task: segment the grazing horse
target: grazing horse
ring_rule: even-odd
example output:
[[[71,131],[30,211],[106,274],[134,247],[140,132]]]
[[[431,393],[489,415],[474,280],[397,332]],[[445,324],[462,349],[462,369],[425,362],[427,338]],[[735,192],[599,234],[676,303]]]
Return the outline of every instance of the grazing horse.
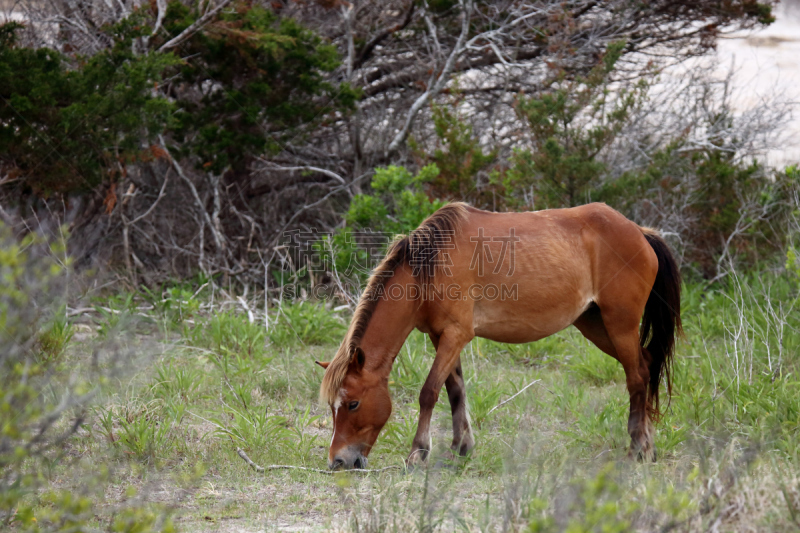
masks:
[[[638,226],[605,204],[595,203],[574,208],[515,213],[486,212],[458,202],[442,207],[408,235],[395,241],[369,280],[341,345],[330,363],[318,363],[325,369],[319,397],[331,406],[334,424],[328,460],[330,468],[365,468],[368,455],[392,410],[388,382],[393,362],[413,328],[428,334],[437,353],[419,396],[419,421],[408,464],[424,463],[432,446],[430,420],[442,386],[446,388],[452,411],[454,452],[464,456],[475,445],[467,411],[460,352],[476,336],[506,343],[524,343],[539,340],[573,325],[592,343],[622,364],[630,397],[628,428],[631,439],[630,454],[642,460],[655,460],[652,423],[660,418],[659,390],[662,379],[671,395],[671,367],[675,336],[681,332],[680,307],[680,275],[673,256],[656,231]]]

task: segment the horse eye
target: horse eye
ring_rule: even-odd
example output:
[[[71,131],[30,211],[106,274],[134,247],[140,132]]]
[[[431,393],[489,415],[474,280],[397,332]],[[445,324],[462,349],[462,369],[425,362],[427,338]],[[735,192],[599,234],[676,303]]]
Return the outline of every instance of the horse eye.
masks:
[[[349,403],[349,410],[353,411],[354,410],[359,406],[359,401],[353,401]]]

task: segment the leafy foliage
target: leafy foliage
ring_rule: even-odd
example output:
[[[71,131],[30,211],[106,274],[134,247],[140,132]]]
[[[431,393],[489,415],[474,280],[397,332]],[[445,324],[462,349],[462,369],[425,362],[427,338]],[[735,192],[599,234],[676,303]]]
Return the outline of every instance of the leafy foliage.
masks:
[[[331,84],[322,75],[338,66],[338,54],[335,48],[291,18],[280,18],[270,10],[244,2],[237,2],[235,11],[225,13],[204,31],[196,33],[179,47],[181,57],[188,57],[167,89],[177,96],[176,124],[173,133],[182,153],[197,157],[197,164],[218,175],[228,168],[242,171],[250,156],[273,152],[280,149],[282,137],[297,126],[315,121],[335,108],[345,109],[353,105],[356,93],[345,84]],[[164,25],[169,34],[176,35],[197,21],[202,14],[202,3],[191,9],[177,0],[169,3]]]
[[[138,10],[116,24],[99,29],[112,45],[89,57],[70,58],[50,48],[32,49],[16,45],[17,22],[0,26],[0,146],[4,147],[1,166],[25,185],[25,190],[44,197],[54,192],[90,191],[106,179],[113,181],[123,175],[127,164],[164,155],[157,149],[145,149],[161,132],[171,135],[180,147],[179,154],[194,158],[199,167],[218,174],[229,168],[242,170],[251,156],[276,150],[283,135],[332,111],[351,107],[357,94],[346,85],[336,85],[324,80],[322,75],[338,66],[337,50],[293,19],[279,17],[269,10],[239,1],[233,11],[225,13],[204,31],[195,33],[178,47],[178,54],[156,51],[163,39],[152,39],[153,50],[140,50],[138,43],[150,33],[148,10]],[[176,0],[169,3],[163,25],[168,35],[177,35],[199,19],[203,4],[197,3],[193,9]]]
[[[518,115],[528,128],[532,148],[522,148],[515,151],[508,171],[495,173],[495,181],[503,185],[506,203],[512,207],[520,206],[526,189],[531,189],[533,197],[530,201],[536,208],[571,207],[584,203],[590,199],[590,191],[598,187],[606,170],[605,166],[597,156],[613,142],[617,135],[628,122],[630,115],[646,92],[646,83],[642,79],[629,90],[624,89],[613,95],[608,88],[609,78],[625,47],[624,41],[610,44],[601,62],[585,77],[571,81],[563,79],[557,88],[536,96],[520,98],[517,104]]]
[[[371,185],[374,193],[355,195],[344,218],[347,226],[332,235],[331,242],[337,272],[356,277],[367,275],[374,263],[382,257],[393,236],[407,233],[419,226],[422,221],[446,203],[438,199],[430,199],[422,187],[436,178],[440,171],[436,164],[428,164],[415,175],[402,166],[392,166],[376,169]],[[324,250],[328,243],[322,242],[317,245]]]
[[[451,105],[432,105],[432,117],[438,145],[429,154],[411,138],[410,145],[416,157],[426,165],[436,165],[440,172],[427,180],[426,189],[429,195],[434,198],[467,201],[476,206],[492,206],[495,200],[494,188],[488,179],[489,169],[496,163],[498,155],[497,149],[486,152],[474,134],[471,126],[459,116],[459,108],[462,100],[457,98]]]
[[[12,22],[0,27],[0,144],[3,148],[0,163],[5,171],[22,182],[24,191],[46,196],[54,192],[91,190],[107,177],[119,174],[123,166],[135,159],[150,156],[140,148],[168,126],[174,104],[151,90],[160,83],[164,70],[178,62],[171,53],[138,55],[134,53],[133,42],[144,34],[145,28],[137,24],[142,16],[134,15],[107,29],[107,36],[114,44],[92,56],[75,58],[74,69],[67,57],[54,50],[46,48],[32,49],[16,45],[16,32],[22,26]]]

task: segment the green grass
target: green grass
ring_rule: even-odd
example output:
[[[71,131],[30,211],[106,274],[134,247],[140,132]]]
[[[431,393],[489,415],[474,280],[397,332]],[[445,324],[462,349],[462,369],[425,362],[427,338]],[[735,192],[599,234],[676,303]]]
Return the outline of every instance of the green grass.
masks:
[[[393,471],[367,476],[282,470],[254,473],[235,453],[241,447],[255,463],[324,468],[332,428],[329,409],[316,401],[322,371],[313,361],[331,358],[346,326],[345,317],[322,306],[305,303],[284,306],[270,316],[270,330],[233,306],[217,312],[190,301],[190,290],[181,290],[178,315],[189,313],[193,324],[175,321],[176,304],[152,309],[152,324],[172,322],[173,337],[164,353],[126,379],[107,386],[81,431],[69,444],[84,461],[110,461],[118,478],[144,495],[154,478],[163,486],[187,490],[173,506],[181,530],[294,529],[372,531],[498,530],[559,531],[697,530],[791,530],[800,522],[800,334],[800,313],[775,314],[798,296],[797,281],[766,275],[733,281],[722,291],[687,285],[683,312],[687,338],[679,343],[675,364],[674,395],[656,437],[659,462],[643,465],[626,459],[628,398],[620,365],[594,348],[573,328],[534,344],[514,346],[476,339],[461,354],[477,446],[468,458],[450,463],[442,456],[451,439],[450,410],[444,393],[434,412],[434,449],[428,470],[409,474]],[[430,341],[415,331],[403,348],[389,377],[395,410],[371,455],[371,468],[403,464],[416,428],[417,397],[434,355]],[[90,354],[59,328],[52,333],[75,365],[87,364]],[[94,335],[108,335],[119,323],[118,313],[106,313]],[[118,307],[135,312],[137,298],[117,297]],[[534,380],[541,380],[499,409],[490,410]],[[110,508],[125,497],[106,495]]]

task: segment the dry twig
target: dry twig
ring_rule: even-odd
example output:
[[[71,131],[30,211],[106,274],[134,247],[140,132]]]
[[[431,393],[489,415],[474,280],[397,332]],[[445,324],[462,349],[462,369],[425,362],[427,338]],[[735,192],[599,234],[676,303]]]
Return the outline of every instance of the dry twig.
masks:
[[[286,469],[299,470],[320,473],[330,475],[336,474],[337,471],[326,470],[313,468],[288,465],[268,465],[264,467],[260,466],[253,462],[241,448],[237,448],[237,453],[251,468],[257,472],[262,473],[269,470],[275,470]],[[393,465],[387,467],[376,469],[353,469],[347,470],[347,472],[362,473],[377,473],[392,470],[402,470],[406,467],[398,465]]]
[[[508,403],[518,396],[530,387],[536,383],[540,382],[542,379],[538,379],[531,382],[524,387],[519,391],[506,400],[500,403],[488,411],[487,416],[497,409]]]

